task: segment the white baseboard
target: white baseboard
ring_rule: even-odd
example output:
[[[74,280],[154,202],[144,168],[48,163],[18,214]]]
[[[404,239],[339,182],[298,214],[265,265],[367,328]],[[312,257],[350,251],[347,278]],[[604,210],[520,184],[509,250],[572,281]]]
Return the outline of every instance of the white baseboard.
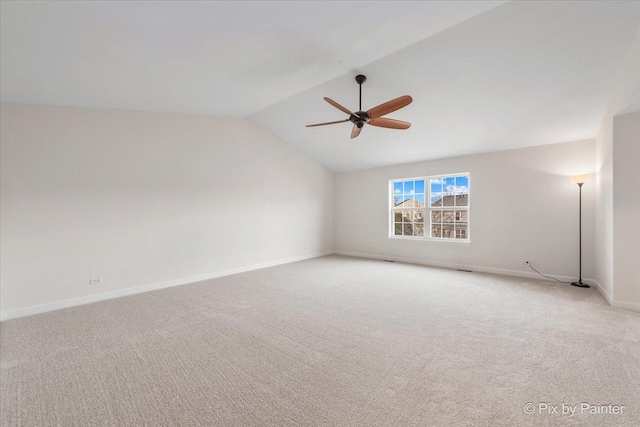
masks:
[[[438,262],[419,259],[389,256],[374,254],[361,253],[337,250],[334,254],[363,258],[386,260],[444,268],[469,270],[479,272],[513,276],[549,281],[553,280],[539,276],[536,272],[530,272],[486,267],[449,263]],[[640,312],[640,304],[624,301],[614,300],[598,282],[594,279],[583,279],[583,282],[597,289],[610,306],[626,309],[632,311]],[[570,282],[577,281],[578,277],[573,277],[547,274],[546,275],[565,282]]]
[[[600,284],[598,281],[593,281],[595,282],[595,286],[601,294],[605,299],[611,306],[637,312],[640,312],[640,304],[626,301],[615,300]]]
[[[155,290],[197,282],[275,266],[333,254],[333,250],[318,253],[273,261],[200,275],[132,287],[96,294],[43,304],[37,305],[6,311],[0,313],[0,321],[7,320],[42,313],[86,304]]]
[[[439,262],[419,259],[398,257],[375,254],[360,253],[345,251],[335,251],[334,254],[364,258],[386,260],[444,268],[468,270],[477,272],[488,273],[536,279],[548,281],[553,280],[542,277],[534,272],[530,272],[495,268],[460,264]],[[562,281],[567,282],[577,281],[578,277],[573,277],[557,275],[546,275]],[[583,282],[596,287],[596,281],[592,279],[583,279]]]
[[[632,311],[639,312],[640,312],[640,304],[626,301],[613,300],[611,304],[613,307],[620,308]]]
[[[319,253],[273,261],[195,276],[122,289],[38,305],[8,311],[0,312],[0,321],[22,317],[86,304],[140,293],[212,279],[279,265],[335,254],[363,258],[387,260],[438,267],[469,270],[481,272],[545,280],[550,280],[541,277],[533,272],[529,272],[459,264],[428,261],[417,259],[344,251],[327,251]],[[583,279],[584,282],[596,288],[610,305],[614,307],[640,312],[640,304],[613,300],[611,297],[597,281],[592,279]],[[566,281],[574,281],[578,278],[565,276],[548,275],[559,280]]]

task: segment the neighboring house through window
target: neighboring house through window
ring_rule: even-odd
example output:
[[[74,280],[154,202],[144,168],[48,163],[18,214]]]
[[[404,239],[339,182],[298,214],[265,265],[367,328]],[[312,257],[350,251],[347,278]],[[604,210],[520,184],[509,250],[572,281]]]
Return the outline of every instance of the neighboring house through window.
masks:
[[[394,180],[390,182],[391,201],[390,224],[390,237],[448,240],[469,240],[469,173],[440,176],[436,176]]]

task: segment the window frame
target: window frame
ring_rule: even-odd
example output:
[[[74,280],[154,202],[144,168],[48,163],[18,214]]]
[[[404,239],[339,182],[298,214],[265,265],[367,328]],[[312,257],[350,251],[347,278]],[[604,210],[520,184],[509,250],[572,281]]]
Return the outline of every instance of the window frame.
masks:
[[[389,208],[389,221],[388,236],[392,239],[424,241],[433,241],[445,243],[467,244],[471,243],[471,223],[470,219],[471,203],[471,174],[468,172],[458,172],[460,173],[443,174],[405,178],[389,179],[389,186],[388,198]],[[462,207],[452,206],[431,206],[431,179],[446,178],[455,178],[460,176],[464,176],[468,179],[467,202],[467,206]],[[431,237],[432,223],[432,210],[452,210],[454,211],[467,210],[467,235],[466,239],[435,237]],[[422,208],[409,207],[403,208],[396,208],[393,201],[394,193],[394,184],[398,182],[411,181],[424,180],[425,184],[425,206]],[[394,234],[395,216],[394,214],[399,211],[420,210],[421,208],[424,213],[424,230],[429,235],[421,236],[407,236]],[[455,224],[455,212],[454,215],[454,222],[451,224]]]

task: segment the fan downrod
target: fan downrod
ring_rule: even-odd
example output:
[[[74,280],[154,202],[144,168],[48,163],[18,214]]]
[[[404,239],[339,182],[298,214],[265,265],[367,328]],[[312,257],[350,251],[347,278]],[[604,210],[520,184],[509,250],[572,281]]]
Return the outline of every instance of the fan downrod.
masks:
[[[359,86],[359,111],[355,112],[355,115],[350,115],[350,121],[356,126],[361,129],[364,125],[368,123],[370,119],[369,115],[364,111],[362,111],[362,85],[366,80],[366,76],[362,75],[356,75],[355,79]]]
[[[366,80],[366,76],[362,75],[356,75],[355,79],[359,86],[359,110],[361,110],[356,113],[359,117],[365,118],[359,113],[362,113],[362,85]],[[358,128],[363,128],[361,127],[365,124],[360,122],[357,123],[352,120],[352,122],[358,126]],[[366,122],[368,122],[368,115],[366,119]]]

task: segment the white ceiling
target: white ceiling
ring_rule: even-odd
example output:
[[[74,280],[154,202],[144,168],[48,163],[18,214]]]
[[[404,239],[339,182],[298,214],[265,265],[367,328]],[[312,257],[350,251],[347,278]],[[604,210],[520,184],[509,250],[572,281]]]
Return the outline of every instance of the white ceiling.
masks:
[[[472,17],[505,1],[452,2],[441,1],[429,2],[161,2],[3,2],[1,6],[1,101],[7,103],[24,103],[245,116],[377,59]]]
[[[351,72],[278,103],[250,116],[252,120],[334,171],[342,171],[591,138],[595,136],[640,22],[640,2],[510,2]],[[357,85],[353,79],[357,72],[365,74],[369,79],[363,86],[363,108],[367,109],[397,96],[408,94],[415,99],[411,105],[388,116],[412,122],[412,127],[404,131],[365,127],[358,139],[350,140],[351,123],[305,129],[305,124],[336,120],[347,116],[325,102],[322,96],[327,96],[351,109],[358,108]]]
[[[334,171],[341,171],[594,137],[640,21],[639,1],[473,2],[1,2],[1,101],[5,102],[245,116]],[[352,79],[358,72],[368,75],[363,90],[364,110],[405,93],[415,98],[413,104],[389,116],[413,122],[408,131],[366,127],[358,139],[349,140],[350,124],[305,129],[304,124],[347,118],[321,99],[326,95],[354,110],[357,106],[357,85]]]

